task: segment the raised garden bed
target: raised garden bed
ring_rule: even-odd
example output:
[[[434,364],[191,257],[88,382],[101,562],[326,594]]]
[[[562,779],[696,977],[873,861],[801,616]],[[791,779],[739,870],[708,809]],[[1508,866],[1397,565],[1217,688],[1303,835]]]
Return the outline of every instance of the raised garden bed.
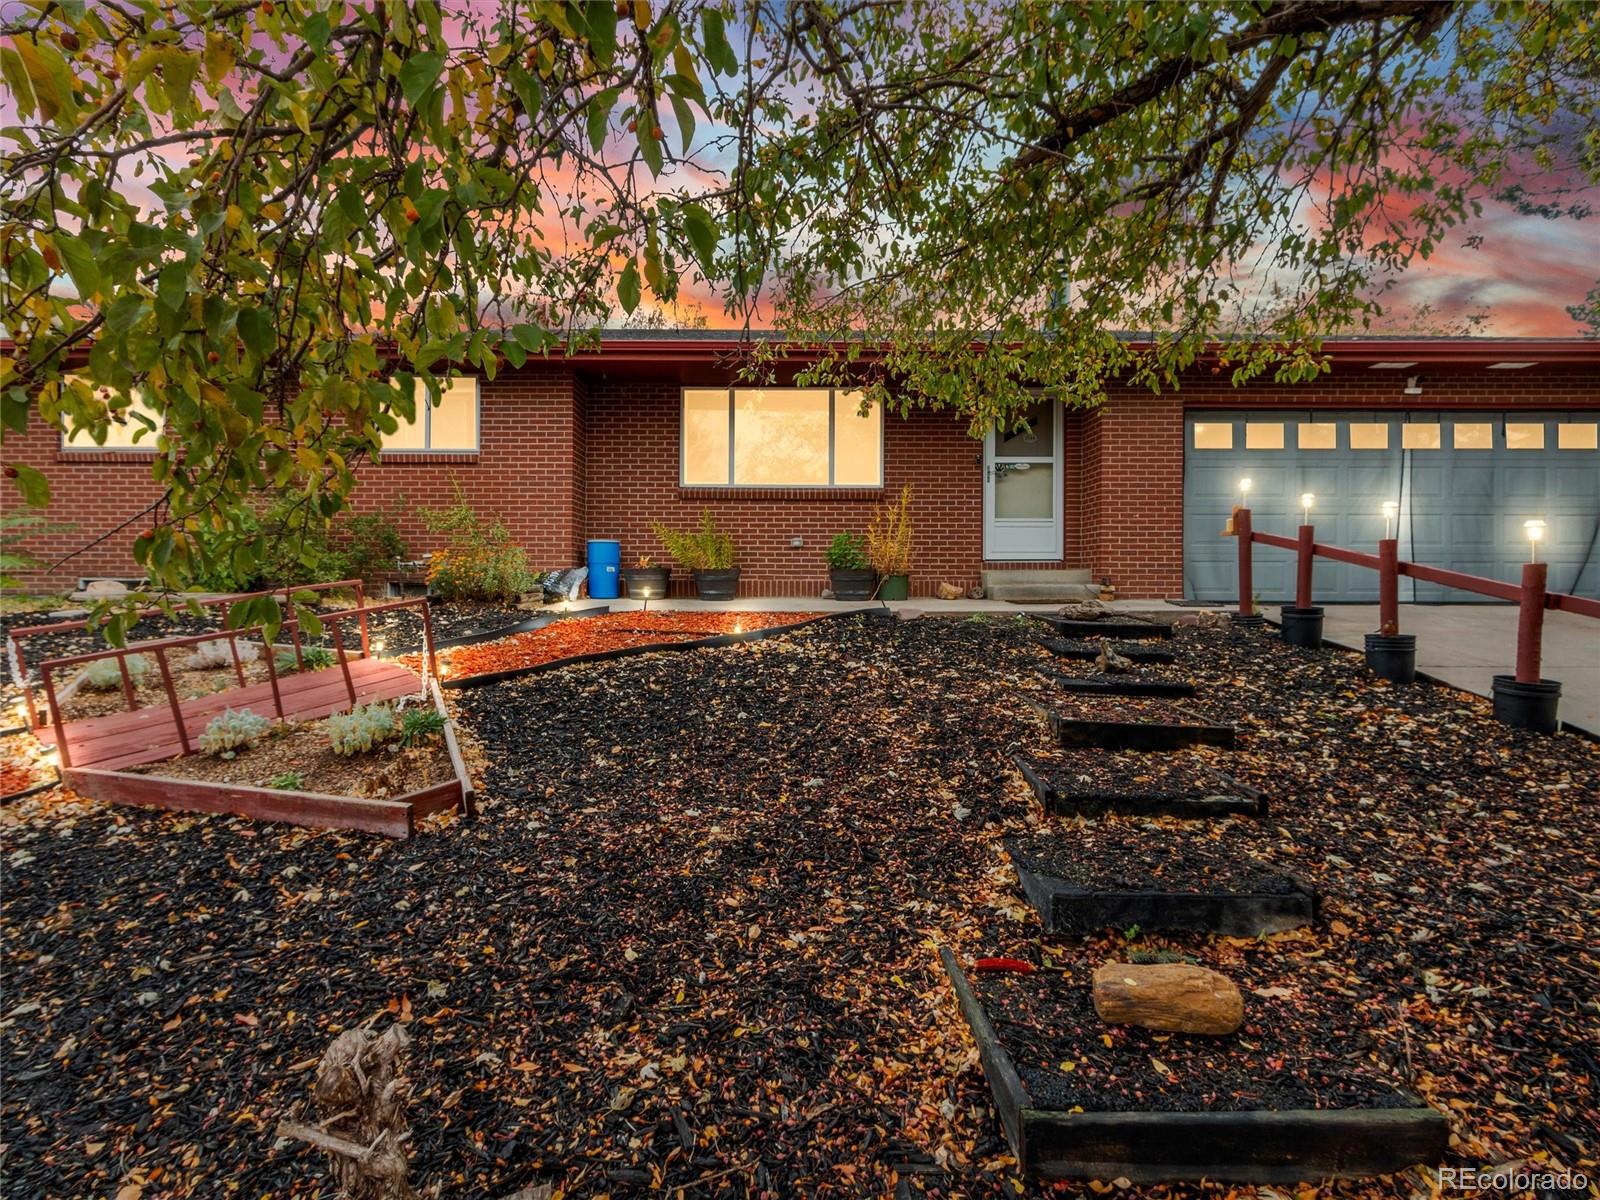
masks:
[[[418,819],[456,806],[472,814],[472,787],[441,696],[435,685],[428,702],[447,718],[441,735],[409,749],[388,745],[348,758],[333,754],[319,723],[296,723],[229,758],[200,754],[113,770],[69,767],[62,772],[63,783],[80,793],[110,802],[183,811],[231,813],[254,819],[411,837]]]
[[[1181,698],[1193,696],[1197,690],[1193,683],[1180,679],[1151,678],[1135,674],[1104,674],[1089,676],[1071,675],[1049,669],[1042,669],[1042,673],[1055,682],[1062,691],[1092,696],[1098,695],[1155,698]]]
[[[1287,930],[1313,923],[1317,909],[1316,892],[1292,876],[1249,857],[1242,839],[1187,835],[1179,828],[1134,829],[1114,825],[1097,827],[1081,826],[1011,839],[1006,844],[1023,891],[1051,933],[1091,933],[1106,929],[1184,930],[1248,937]]]
[[[1108,813],[1195,818],[1266,815],[1265,794],[1197,760],[1175,763],[1182,756],[1175,754],[1154,758],[1138,752],[1095,752],[1065,752],[1094,760],[1065,764],[1037,763],[1021,755],[1012,756],[1015,765],[1046,810],[1056,814],[1092,817]]]
[[[1234,727],[1209,724],[1195,720],[1183,721],[1185,711],[1175,707],[1158,712],[1133,709],[1123,705],[1105,709],[1103,715],[1089,716],[1066,714],[1053,709],[1048,712],[1052,733],[1062,748],[1098,748],[1118,750],[1167,751],[1206,746],[1236,749],[1238,733]]]
[[[1447,1118],[1348,1049],[1354,1038],[1332,1034],[1342,1014],[1283,987],[1281,980],[1247,990],[1246,1025],[1229,1039],[1157,1034],[1121,1026],[1108,1033],[1091,1006],[1085,973],[988,976],[970,982],[950,949],[941,949],[940,957],[977,1047],[1005,1132],[1023,1174],[1039,1177],[1156,1183],[1204,1179],[1232,1183],[1289,1183],[1386,1174],[1442,1161],[1451,1135]],[[1257,992],[1272,990],[1287,994],[1264,999]]]
[[[1039,620],[1048,625],[1059,634],[1068,638],[1094,638],[1167,639],[1173,637],[1173,627],[1168,624],[1146,621],[1118,615],[1109,615],[1103,618],[1088,620],[1071,619],[1045,614],[1032,614]]]
[[[1058,657],[1075,660],[1095,660],[1107,645],[1132,662],[1140,664],[1171,664],[1176,662],[1178,653],[1175,649],[1122,642],[1048,637],[1037,637],[1035,642]]]

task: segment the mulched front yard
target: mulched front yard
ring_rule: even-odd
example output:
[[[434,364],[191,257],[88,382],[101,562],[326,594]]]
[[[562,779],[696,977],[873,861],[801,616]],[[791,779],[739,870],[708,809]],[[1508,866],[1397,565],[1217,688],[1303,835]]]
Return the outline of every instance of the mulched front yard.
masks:
[[[414,1039],[414,1180],[452,1195],[502,1196],[544,1180],[577,1197],[684,1188],[686,1196],[1017,1195],[985,1085],[935,952],[1018,955],[1077,980],[1106,957],[1162,947],[1193,954],[1239,977],[1261,1041],[1218,1048],[1213,1090],[1274,1072],[1271,1037],[1315,1041],[1327,1074],[1359,1062],[1422,1093],[1452,1116],[1457,1165],[1551,1155],[1594,1172],[1596,950],[1592,924],[1600,866],[1600,748],[1570,736],[1542,740],[1496,727],[1484,701],[1445,689],[1368,684],[1354,655],[1289,651],[1273,635],[1184,630],[1170,643],[1201,687],[1203,715],[1247,729],[1243,752],[1207,758],[1275,798],[1258,848],[1327,897],[1326,924],[1264,939],[1042,937],[999,846],[1003,837],[1050,826],[1008,757],[1049,751],[1049,733],[1032,706],[1052,696],[1036,664],[1054,661],[1024,622],[835,620],[764,642],[576,667],[455,695],[459,718],[475,737],[485,816],[471,825],[450,817],[409,843],[104,806],[52,794],[11,805],[4,819],[6,997],[0,1019],[4,1177],[21,1194],[218,1195],[327,1195],[317,1155],[272,1137],[332,1035],[362,1021],[408,1020]],[[1261,984],[1295,990],[1316,1025],[1284,1029]],[[1405,1196],[1415,1178],[1338,1187],[1342,1195]],[[1160,1062],[1204,1088],[1204,1059]]]

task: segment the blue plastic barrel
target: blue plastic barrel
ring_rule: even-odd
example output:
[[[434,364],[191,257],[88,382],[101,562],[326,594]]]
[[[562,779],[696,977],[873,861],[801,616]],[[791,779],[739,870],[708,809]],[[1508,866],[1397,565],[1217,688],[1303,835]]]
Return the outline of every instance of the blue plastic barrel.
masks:
[[[620,596],[620,578],[621,546],[619,541],[598,539],[587,542],[588,594],[593,599],[614,599]]]

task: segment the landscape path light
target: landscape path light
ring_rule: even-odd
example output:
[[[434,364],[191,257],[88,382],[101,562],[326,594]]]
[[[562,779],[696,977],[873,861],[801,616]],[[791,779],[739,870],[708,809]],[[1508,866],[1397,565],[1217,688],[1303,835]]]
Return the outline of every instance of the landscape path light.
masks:
[[[1392,500],[1382,504],[1381,509],[1385,522],[1385,530],[1384,539],[1388,541],[1391,537],[1391,526],[1398,513],[1398,504]]]
[[[1247,476],[1238,480],[1238,487],[1240,495],[1240,507],[1247,507],[1249,494],[1253,487],[1253,480]]]
[[[1547,526],[1545,521],[1541,519],[1530,519],[1525,521],[1523,526],[1526,536],[1530,543],[1530,563],[1537,562],[1537,544],[1543,539]]]
[[[1300,500],[1300,504],[1303,510],[1303,524],[1310,525],[1310,511],[1313,506],[1315,501],[1315,494],[1310,492],[1301,493]]]

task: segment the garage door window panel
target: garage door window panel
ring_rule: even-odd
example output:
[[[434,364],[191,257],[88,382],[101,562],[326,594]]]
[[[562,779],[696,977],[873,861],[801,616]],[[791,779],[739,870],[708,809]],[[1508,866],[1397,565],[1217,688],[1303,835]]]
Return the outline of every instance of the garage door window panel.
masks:
[[[1333,422],[1305,422],[1297,425],[1297,448],[1303,451],[1316,450],[1330,451],[1338,449],[1338,425]]]
[[[1592,423],[1562,423],[1557,426],[1557,448],[1561,450],[1593,451],[1600,447],[1600,424]]]
[[[1280,422],[1247,422],[1245,428],[1245,447],[1249,450],[1258,450],[1271,451],[1285,449],[1284,425]]]
[[[1224,422],[1195,423],[1193,430],[1193,448],[1202,451],[1219,451],[1232,450],[1234,443],[1232,423]]]
[[[1402,447],[1407,450],[1422,451],[1440,450],[1442,444],[1441,427],[1436,423],[1407,423],[1402,428]]]
[[[1457,450],[1490,450],[1494,449],[1493,425],[1485,422],[1474,422],[1464,423],[1458,422],[1452,426],[1452,447]]]
[[[1380,451],[1389,449],[1389,426],[1383,423],[1372,423],[1350,422],[1348,428],[1351,449],[1361,451]]]
[[[1545,427],[1543,423],[1507,422],[1505,426],[1505,439],[1506,449],[1519,451],[1530,450],[1541,450],[1545,448]]]

